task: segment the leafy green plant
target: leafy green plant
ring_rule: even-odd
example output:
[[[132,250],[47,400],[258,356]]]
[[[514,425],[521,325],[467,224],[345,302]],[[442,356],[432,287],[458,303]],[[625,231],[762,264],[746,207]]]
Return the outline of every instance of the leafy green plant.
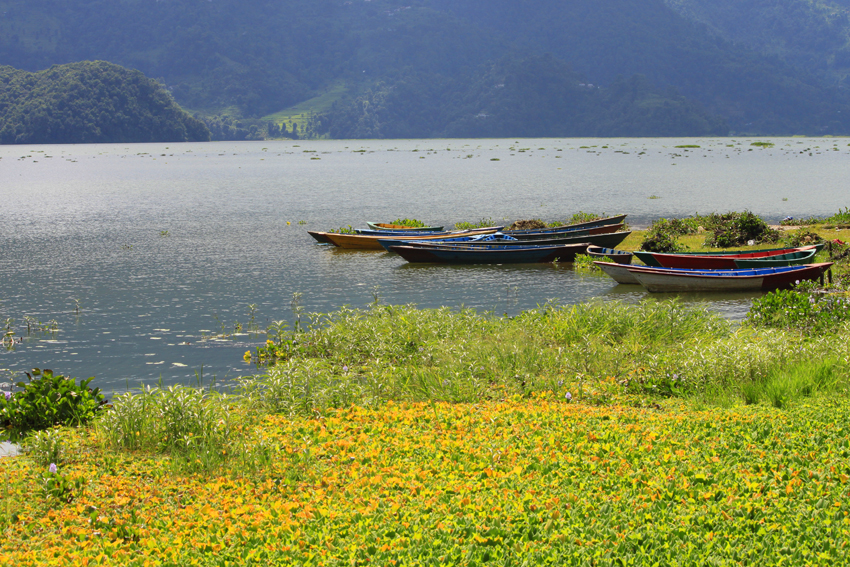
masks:
[[[573,264],[574,270],[595,271],[601,271],[594,263],[594,258],[586,254],[577,254],[574,260]],[[602,261],[611,261],[610,258],[605,257]]]
[[[64,459],[64,449],[60,431],[57,427],[46,430],[33,433],[26,438],[22,445],[23,451],[31,457],[35,462],[41,466],[46,467],[52,464],[61,464]]]
[[[496,225],[492,218],[486,217],[477,222],[459,222],[455,224],[455,229],[460,230],[466,230],[478,228],[484,228],[494,226]]]
[[[424,227],[427,225],[422,221],[415,219],[405,218],[403,219],[399,218],[392,221],[389,224],[399,225],[413,228],[420,227]]]
[[[351,224],[346,227],[340,227],[337,229],[332,229],[328,231],[329,233],[346,234],[356,234],[356,231],[352,228]]]
[[[652,252],[665,252],[665,253],[682,251],[683,247],[677,240],[677,236],[680,234],[677,227],[671,222],[664,219],[660,219],[652,224],[641,244],[641,250]]]
[[[746,210],[742,212],[730,212],[721,215],[714,213],[706,218],[705,228],[710,232],[705,242],[706,246],[716,248],[725,248],[744,245],[751,241],[758,243],[768,243],[777,242],[779,238],[779,232],[769,227],[765,221],[751,212]]]
[[[751,308],[744,322],[754,327],[772,327],[789,329],[804,333],[816,332],[829,334],[842,331],[844,324],[850,321],[850,298],[843,295],[812,293],[808,293],[797,290],[777,290],[755,299]],[[806,287],[806,282],[801,282],[802,287]]]
[[[11,440],[16,441],[32,431],[44,430],[55,425],[80,425],[90,421],[107,401],[99,389],[88,387],[93,378],[82,380],[78,385],[76,379],[54,374],[50,369],[41,370],[37,368],[27,374],[29,381],[15,384],[22,390],[0,394],[0,425]]]
[[[40,487],[44,498],[49,499],[54,499],[62,503],[70,503],[85,485],[85,481],[80,477],[72,478],[71,476],[58,472],[58,468],[55,463],[51,463],[48,468],[48,472],[40,474],[41,485]]]
[[[587,222],[603,218],[605,217],[605,212],[600,215],[595,213],[587,213],[580,211],[574,214],[566,221],[566,225]]]
[[[228,396],[213,391],[176,385],[166,388],[155,388],[147,387],[116,396],[111,408],[100,416],[96,422],[96,426],[107,446],[114,449],[145,450],[161,452],[170,455],[178,467],[190,471],[215,469],[228,459],[232,451],[232,445],[239,442],[239,432],[242,426],[241,415],[233,412]]]

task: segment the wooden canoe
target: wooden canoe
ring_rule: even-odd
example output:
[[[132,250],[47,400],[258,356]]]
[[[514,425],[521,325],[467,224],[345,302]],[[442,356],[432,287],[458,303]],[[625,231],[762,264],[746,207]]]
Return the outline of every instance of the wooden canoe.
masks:
[[[591,245],[609,247],[617,246],[631,234],[630,232],[615,232],[603,234],[576,236],[562,236],[539,240],[525,241],[499,238],[499,233],[492,234],[493,238],[482,239],[460,238],[444,239],[437,241],[443,244],[466,244],[474,246],[502,245],[511,246],[548,245],[556,245],[585,243],[587,247]],[[388,250],[393,245],[402,244],[406,242],[395,238],[386,238],[380,240],[381,245]]]
[[[812,263],[817,252],[814,248],[810,250],[798,251],[790,253],[760,258],[748,259],[741,259],[737,258],[734,260],[736,268],[740,269],[749,268],[761,268],[800,265]]]
[[[596,246],[588,246],[586,253],[587,255],[600,260],[603,258],[609,258],[614,262],[620,264],[631,264],[633,256],[631,252]]]
[[[813,280],[821,276],[833,263],[825,263],[796,266],[755,269],[711,270],[660,268],[645,266],[626,265],[595,261],[594,263],[619,284],[641,284],[650,291],[745,291],[779,289],[788,288],[798,281]],[[648,274],[656,274],[652,277],[642,277]]]
[[[419,242],[391,246],[390,251],[395,252],[411,263],[489,264],[541,263],[557,261],[570,262],[588,246],[584,243],[546,246],[540,245],[475,247],[460,244],[452,245],[444,245]]]
[[[521,229],[505,231],[505,233],[514,236],[528,234],[533,234],[571,230],[617,224],[622,224],[627,214],[620,215],[567,225],[535,229]]]
[[[629,269],[627,265],[615,263],[599,261],[592,262],[597,266],[607,275],[619,284],[632,285],[639,285],[638,281]]]
[[[444,226],[434,226],[412,227],[388,223],[381,223],[369,222],[365,222],[369,228],[373,230],[384,231],[384,230],[401,231],[435,232],[444,230]]]
[[[334,245],[342,248],[368,250],[382,250],[383,248],[379,242],[380,238],[385,240],[386,236],[330,233],[317,233],[324,236]],[[432,235],[398,236],[392,238],[402,240],[422,240],[437,239],[456,236],[466,236],[478,234],[488,234],[497,232],[501,227],[487,227],[485,228],[473,229],[466,231],[434,233]]]
[[[634,255],[649,267],[662,267],[682,269],[736,269],[735,260],[764,258],[813,249],[817,250],[818,246],[806,246],[795,248],[784,248],[763,250],[708,253],[659,253],[640,251],[635,251]]]
[[[327,233],[323,232],[315,231],[311,231],[307,230],[308,234],[315,239],[318,243],[325,244],[333,244],[326,236]]]
[[[630,272],[638,282],[650,292],[720,292],[743,291],[767,291],[790,288],[798,282],[806,280],[816,280],[831,266],[831,262],[806,265],[756,269],[710,270],[656,268],[633,266],[621,266]]]
[[[578,227],[574,228],[566,227],[560,227],[557,229],[548,229],[539,232],[501,231],[506,235],[510,236],[517,239],[530,242],[540,240],[546,240],[559,237],[570,236],[578,236],[604,234],[616,232],[623,228],[623,223],[617,223],[586,227]]]

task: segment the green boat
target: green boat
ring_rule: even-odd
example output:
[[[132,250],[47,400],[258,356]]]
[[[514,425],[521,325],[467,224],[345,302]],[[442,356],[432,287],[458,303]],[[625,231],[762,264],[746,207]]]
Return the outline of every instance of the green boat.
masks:
[[[770,256],[762,258],[749,258],[735,259],[734,262],[737,268],[741,269],[746,268],[760,268],[790,266],[808,264],[812,263],[817,250],[813,249],[810,250],[798,251],[774,256]]]

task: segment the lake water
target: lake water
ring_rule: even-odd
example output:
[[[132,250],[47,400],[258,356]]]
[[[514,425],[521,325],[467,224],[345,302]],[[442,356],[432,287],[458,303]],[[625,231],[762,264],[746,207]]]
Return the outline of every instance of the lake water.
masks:
[[[252,323],[262,329],[275,320],[292,320],[291,299],[296,291],[306,312],[328,312],[343,305],[366,306],[377,296],[382,303],[415,303],[423,307],[466,306],[512,314],[553,299],[568,304],[599,297],[637,301],[646,296],[639,288],[618,286],[604,276],[575,273],[570,266],[415,266],[387,253],[347,251],[315,245],[306,232],[406,217],[447,225],[489,217],[498,222],[520,218],[565,219],[576,211],[628,213],[631,226],[642,228],[658,217],[748,209],[773,222],[787,216],[831,215],[847,205],[848,144],[846,139],[773,139],[775,148],[751,147],[752,139],[572,139],[261,142],[191,144],[0,146],[0,320],[24,338],[13,350],[0,350],[0,382],[20,379],[23,371],[36,366],[79,377],[92,376],[107,393],[154,382],[225,382],[256,369],[242,362],[242,354],[265,336],[239,334],[222,341],[211,337]],[[703,301],[732,319],[745,315],[753,295],[691,296],[684,301]],[[40,332],[54,320],[57,332]]]

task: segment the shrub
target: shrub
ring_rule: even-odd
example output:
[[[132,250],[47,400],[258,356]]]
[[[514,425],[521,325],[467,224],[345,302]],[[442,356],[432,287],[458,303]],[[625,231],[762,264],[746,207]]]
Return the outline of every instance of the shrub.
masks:
[[[483,218],[476,223],[470,222],[459,222],[455,224],[455,229],[460,230],[466,230],[478,228],[484,228],[494,226],[497,224],[492,220],[494,219],[487,217],[489,218]]]
[[[745,321],[752,327],[771,327],[791,329],[803,332],[835,333],[843,328],[842,324],[850,320],[850,298],[841,295],[806,293],[795,290],[777,290],[755,299]]]
[[[659,219],[652,224],[641,244],[641,250],[652,252],[662,252],[666,253],[682,251],[683,247],[677,242],[677,237],[680,233],[678,227],[666,219]]]
[[[509,230],[514,230],[537,229],[544,228],[547,226],[546,223],[539,219],[529,219],[523,220],[514,221],[511,225],[506,228]]]
[[[44,430],[56,425],[80,425],[90,421],[106,402],[99,389],[87,387],[94,377],[80,381],[78,385],[76,379],[54,374],[50,369],[41,370],[36,368],[31,373],[27,373],[29,383],[20,382],[16,385],[23,390],[15,392],[8,392],[0,396],[0,424],[11,441],[18,441],[32,431]]]
[[[799,229],[785,237],[785,242],[791,247],[796,247],[817,244],[823,242],[823,238],[816,233],[806,229]]]
[[[414,228],[421,227],[425,227],[426,225],[425,223],[419,220],[415,219],[403,218],[405,219],[398,218],[388,224],[392,224],[397,225]]]
[[[595,220],[600,219],[605,217],[605,213],[600,215],[593,213],[587,213],[580,211],[574,214],[567,220],[565,224],[576,224]]]
[[[704,244],[709,247],[724,248],[745,245],[751,240],[757,243],[766,243],[777,242],[779,238],[779,232],[769,227],[765,221],[748,210],[741,213],[731,212],[722,215],[714,214],[707,216],[706,227],[710,233]]]

